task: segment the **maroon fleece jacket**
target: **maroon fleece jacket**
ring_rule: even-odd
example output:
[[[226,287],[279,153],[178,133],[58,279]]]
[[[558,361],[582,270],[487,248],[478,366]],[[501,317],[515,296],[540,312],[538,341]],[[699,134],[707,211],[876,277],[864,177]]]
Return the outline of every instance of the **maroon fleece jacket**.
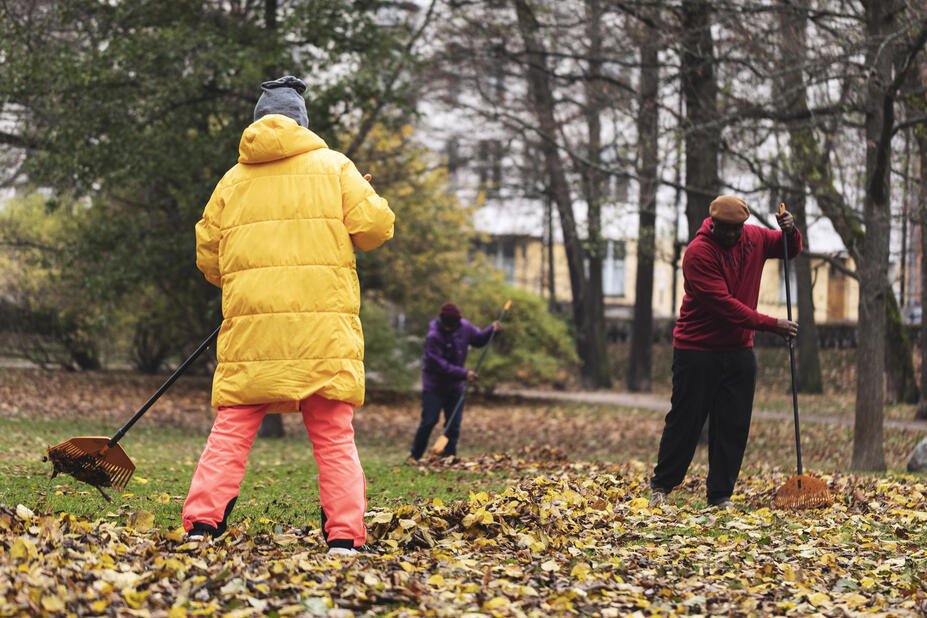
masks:
[[[693,241],[688,246],[683,257],[684,296],[674,331],[674,347],[682,349],[717,351],[729,351],[752,347],[755,330],[774,330],[778,319],[756,312],[762,271],[767,258],[783,258],[782,232],[745,224],[742,236],[732,248],[725,248],[715,240],[711,231],[711,218],[706,218]],[[797,231],[789,239],[789,254],[791,259],[802,251],[801,234]]]

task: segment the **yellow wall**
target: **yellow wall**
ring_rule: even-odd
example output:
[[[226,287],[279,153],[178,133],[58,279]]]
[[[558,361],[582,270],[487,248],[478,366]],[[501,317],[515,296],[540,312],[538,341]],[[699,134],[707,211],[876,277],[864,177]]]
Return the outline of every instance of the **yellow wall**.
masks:
[[[832,269],[828,262],[816,258],[812,261],[813,295],[816,323],[856,322],[858,313],[858,287],[854,278],[845,277],[842,292],[843,315],[830,315],[828,309],[836,306],[828,294],[834,294],[839,285],[830,281]],[[548,293],[547,272],[547,254],[542,241],[534,238],[516,239],[514,286],[547,297]],[[655,317],[675,317],[684,294],[681,267],[677,270],[676,295],[677,307],[672,307],[672,246],[668,239],[663,239],[658,247],[654,273],[653,305]],[[786,318],[785,302],[779,302],[780,260],[769,260],[764,267],[757,311],[778,318]],[[625,278],[624,295],[620,297],[606,297],[605,304],[632,307],[635,299],[636,241],[625,241]],[[554,251],[556,300],[560,302],[570,302],[571,292],[565,251],[561,244],[556,244]],[[796,293],[793,288],[793,317],[801,318],[797,313]],[[853,269],[852,261],[848,261],[847,268]]]

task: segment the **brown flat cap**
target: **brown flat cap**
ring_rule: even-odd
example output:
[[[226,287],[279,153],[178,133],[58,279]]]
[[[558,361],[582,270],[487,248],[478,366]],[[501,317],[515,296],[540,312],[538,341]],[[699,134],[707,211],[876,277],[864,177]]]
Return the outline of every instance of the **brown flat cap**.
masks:
[[[749,210],[744,200],[735,196],[723,195],[716,198],[710,204],[709,214],[715,221],[734,224],[741,224],[745,222],[749,216]]]

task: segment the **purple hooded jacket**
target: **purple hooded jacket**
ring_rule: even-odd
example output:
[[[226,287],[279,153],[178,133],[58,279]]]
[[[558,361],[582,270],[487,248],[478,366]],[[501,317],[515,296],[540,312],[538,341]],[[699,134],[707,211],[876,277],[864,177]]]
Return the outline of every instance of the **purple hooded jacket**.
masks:
[[[445,394],[460,393],[467,375],[465,364],[469,346],[482,347],[488,343],[492,330],[492,325],[481,331],[465,319],[461,320],[460,327],[449,333],[442,330],[439,317],[430,322],[425,344],[422,373],[422,383],[423,391]]]

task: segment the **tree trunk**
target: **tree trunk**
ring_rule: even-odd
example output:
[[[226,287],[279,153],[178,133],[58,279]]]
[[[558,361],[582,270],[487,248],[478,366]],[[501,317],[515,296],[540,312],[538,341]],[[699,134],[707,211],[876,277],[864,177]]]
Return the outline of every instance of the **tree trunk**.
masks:
[[[584,373],[587,385],[597,388],[608,387],[611,382],[610,368],[607,354],[602,270],[605,245],[601,229],[601,209],[605,199],[606,178],[601,169],[602,161],[601,114],[607,103],[602,93],[601,69],[603,56],[601,27],[602,11],[599,0],[586,0],[587,39],[589,43],[587,76],[583,82],[586,95],[586,104],[584,112],[588,134],[587,157],[594,165],[585,166],[582,174],[584,191],[587,203],[587,220],[588,236],[585,246],[589,266],[588,271],[587,291],[584,306],[591,356],[588,369]]]
[[[711,3],[706,0],[683,0],[681,10],[681,84],[685,107],[684,129],[686,204],[686,214],[689,241],[693,240],[708,212],[709,203],[720,193],[720,181],[718,177],[718,160],[720,148],[721,126],[717,111],[717,85],[713,41],[711,30],[712,18]],[[708,424],[707,419],[700,433],[699,444],[707,444]]]
[[[718,161],[720,146],[721,128],[717,110],[717,84],[715,72],[715,61],[711,29],[712,17],[711,3],[706,0],[683,0],[681,11],[681,73],[682,91],[686,107],[684,123],[686,163],[686,214],[688,225],[688,237],[690,241],[694,238],[703,220],[707,217],[709,203],[719,194]]]
[[[919,229],[921,253],[920,260],[920,304],[921,308],[920,345],[921,362],[920,373],[920,399],[914,416],[918,419],[927,419],[927,228],[927,169],[927,137],[918,131],[916,135],[918,149],[919,173]],[[927,84],[927,63],[922,62],[920,71],[921,83]]]
[[[640,48],[641,60],[640,87],[638,112],[639,176],[639,223],[634,315],[631,336],[627,381],[629,390],[633,392],[651,391],[652,387],[653,291],[654,275],[656,202],[658,167],[658,109],[659,67],[657,34],[645,27]]]
[[[866,185],[863,201],[865,233],[861,248],[861,260],[857,267],[859,279],[859,317],[857,364],[857,397],[855,415],[853,454],[851,466],[853,470],[880,471],[885,469],[883,438],[886,315],[885,306],[887,301],[890,228],[890,142],[894,117],[893,101],[888,86],[892,81],[892,55],[884,37],[893,30],[895,1],[865,0],[867,42],[866,65],[871,67],[865,93]]]
[[[913,348],[902,320],[902,316],[900,307],[893,291],[889,287],[887,291],[885,308],[886,314],[887,343],[885,347],[886,353],[886,403],[890,404],[901,403],[916,403],[918,399],[918,391],[914,373],[913,358]]]
[[[803,116],[808,112],[806,87],[802,70],[807,56],[807,44],[806,37],[808,0],[798,0],[794,3],[780,0],[782,10],[779,16],[781,77],[778,81],[776,100],[782,112]],[[794,260],[797,287],[796,294],[800,327],[797,338],[798,350],[798,390],[807,393],[822,393],[823,387],[813,297],[813,280],[810,261],[804,253]],[[810,175],[813,165],[809,144],[814,138],[811,128],[803,120],[790,120],[786,122],[789,138],[790,164],[786,165],[788,176],[785,198],[788,209],[794,216],[796,225],[803,233],[803,252],[810,251],[810,240],[807,230],[805,179]]]
[[[525,46],[526,72],[532,109],[542,133],[549,138],[541,141],[545,172],[548,178],[550,196],[558,210],[571,285],[573,319],[576,330],[576,342],[578,354],[583,364],[581,372],[584,385],[595,388],[599,386],[599,372],[604,363],[601,352],[604,348],[604,342],[595,340],[595,325],[589,317],[587,296],[590,292],[584,270],[585,251],[577,232],[570,191],[565,168],[557,146],[552,140],[559,132],[554,113],[554,103],[548,67],[547,52],[541,41],[539,23],[528,0],[514,0],[519,30]]]

